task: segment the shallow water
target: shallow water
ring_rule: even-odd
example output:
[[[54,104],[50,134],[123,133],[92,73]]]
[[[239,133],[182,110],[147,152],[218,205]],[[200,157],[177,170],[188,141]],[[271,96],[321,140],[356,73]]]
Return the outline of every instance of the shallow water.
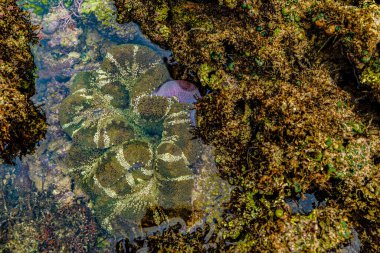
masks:
[[[176,148],[170,148],[162,154],[169,165],[155,165],[154,180],[139,176],[138,183],[155,182],[161,179],[157,191],[150,190],[145,194],[147,205],[142,213],[143,217],[130,214],[136,210],[126,208],[135,190],[133,182],[132,191],[119,193],[120,189],[128,188],[128,179],[124,180],[124,174],[120,175],[105,174],[115,183],[104,186],[107,182],[99,171],[100,167],[95,168],[96,180],[102,180],[102,188],[106,194],[97,192],[96,184],[81,181],[86,173],[83,168],[97,159],[104,160],[103,154],[112,156],[112,150],[118,148],[122,144],[106,145],[99,151],[102,155],[82,156],[83,161],[76,161],[72,159],[88,151],[89,147],[82,143],[73,143],[76,137],[66,129],[62,129],[62,103],[76,111],[74,104],[66,102],[75,91],[74,85],[79,84],[75,79],[79,72],[94,73],[94,79],[103,77],[97,72],[106,61],[107,52],[119,45],[138,45],[134,48],[149,47],[158,58],[169,57],[170,53],[153,44],[142,35],[137,25],[132,23],[120,25],[115,22],[115,16],[101,17],[97,1],[75,1],[70,7],[59,1],[50,1],[54,2],[43,15],[35,15],[31,6],[27,6],[32,13],[32,21],[43,28],[40,33],[40,45],[34,46],[33,51],[38,70],[36,88],[37,92],[32,100],[45,112],[49,126],[45,139],[41,141],[33,154],[15,160],[16,165],[0,165],[1,188],[0,201],[0,232],[0,250],[13,252],[50,250],[55,251],[113,251],[117,241],[127,237],[131,240],[137,237],[143,238],[148,234],[159,232],[171,226],[180,223],[182,232],[189,232],[219,219],[222,212],[222,204],[228,200],[231,187],[217,176],[212,150],[199,142],[195,145],[182,144],[182,154],[195,149],[199,153],[192,163],[181,169],[191,172],[191,192],[170,193],[174,189],[184,188],[177,182],[190,177],[172,162],[176,159]],[[140,118],[129,117],[125,109],[106,107],[101,103],[96,106],[90,103],[91,119],[104,119],[108,110],[119,112],[122,121],[135,127],[136,140],[153,146],[154,156],[160,156],[159,145],[164,142],[165,131],[157,129],[159,125],[145,126]],[[140,61],[140,65],[154,65],[154,56],[142,59],[136,58],[133,62],[126,60],[124,66]],[[142,169],[148,162],[136,161],[128,170],[126,176]],[[111,1],[100,2],[106,11],[114,9]],[[168,76],[156,81],[152,87],[157,87],[171,78]],[[85,88],[92,96],[96,89],[91,86]],[[75,117],[83,117],[84,110],[78,109]],[[162,187],[162,182],[175,182],[171,185]],[[172,178],[166,177],[167,173],[178,173]],[[127,76],[122,82],[129,83],[131,77]],[[115,136],[121,136],[122,131],[118,128]],[[115,167],[114,162],[101,168]],[[100,97],[107,97],[104,92],[99,90]],[[171,127],[167,127],[166,131],[178,131]],[[111,215],[102,209],[112,209]],[[119,70],[117,77],[123,75],[123,70]],[[171,115],[180,115],[181,109]],[[152,135],[151,127],[159,137]],[[205,241],[211,236],[211,232],[206,235]],[[122,139],[121,144],[130,141]],[[36,2],[31,0],[23,3],[31,3]],[[110,193],[112,188],[117,194]],[[132,115],[135,108],[130,108]],[[80,96],[91,96],[86,93]],[[80,134],[81,125],[77,130]],[[174,105],[180,104],[174,101]]]

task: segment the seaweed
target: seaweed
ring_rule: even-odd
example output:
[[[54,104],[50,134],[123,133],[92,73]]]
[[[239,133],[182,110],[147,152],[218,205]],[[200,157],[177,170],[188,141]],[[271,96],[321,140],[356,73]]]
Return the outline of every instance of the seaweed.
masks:
[[[36,35],[37,27],[31,25],[27,12],[20,10],[15,1],[2,0],[0,3],[0,106],[0,158],[9,163],[18,155],[25,154],[33,149],[37,142],[45,136],[46,128],[45,117],[40,109],[34,105],[30,100],[35,91],[35,66],[31,52],[30,45],[38,42]]]
[[[329,0],[295,1],[261,1],[257,0],[233,1],[116,0],[119,22],[135,21],[152,41],[173,51],[171,71],[175,79],[184,79],[198,84],[208,94],[197,102],[197,134],[206,143],[215,147],[216,160],[221,175],[236,187],[224,217],[224,221],[217,224],[215,242],[217,249],[234,252],[271,251],[326,251],[344,249],[353,237],[352,229],[358,232],[363,249],[369,252],[378,252],[380,231],[378,217],[380,211],[378,154],[380,150],[378,105],[379,101],[378,77],[379,47],[379,19],[380,7],[373,1],[333,1]],[[315,209],[308,215],[292,214],[284,199],[315,192],[326,204]],[[153,249],[188,249],[184,241],[197,246],[200,239],[185,236],[174,242],[168,238],[172,233],[161,236],[162,243],[152,244]]]

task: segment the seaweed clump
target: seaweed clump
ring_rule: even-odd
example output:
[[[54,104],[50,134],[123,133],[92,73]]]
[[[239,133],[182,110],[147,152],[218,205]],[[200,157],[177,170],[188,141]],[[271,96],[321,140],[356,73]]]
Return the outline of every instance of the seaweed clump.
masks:
[[[24,154],[34,148],[36,142],[44,137],[46,130],[45,118],[39,109],[35,107],[29,99],[35,93],[34,82],[34,72],[35,66],[29,45],[38,42],[35,32],[36,28],[32,26],[28,18],[28,13],[19,9],[15,1],[7,1],[1,0],[0,3],[0,106],[0,158],[7,162],[11,162],[14,157],[20,154]]]
[[[268,251],[326,251],[344,249],[357,231],[364,250],[371,252],[379,251],[380,224],[377,218],[380,212],[379,161],[380,142],[379,137],[379,29],[380,7],[373,1],[283,1],[235,0],[226,1],[116,0],[119,22],[135,21],[139,23],[144,33],[155,42],[173,51],[173,58],[169,62],[174,79],[185,79],[199,84],[210,93],[197,102],[197,133],[207,143],[216,147],[215,155],[221,175],[236,187],[222,222],[218,223],[218,234],[210,239],[218,248],[237,252]],[[314,193],[324,204],[305,215],[292,213],[285,201],[307,193]],[[175,247],[171,244],[153,244],[160,248]],[[178,243],[188,240],[195,241],[185,236]]]
[[[80,198],[74,203],[57,203],[53,187],[44,192],[38,192],[34,184],[28,177],[28,167],[18,164],[18,166],[4,165],[0,165],[0,252],[97,252],[101,246],[101,231],[96,222],[89,208],[85,207]]]

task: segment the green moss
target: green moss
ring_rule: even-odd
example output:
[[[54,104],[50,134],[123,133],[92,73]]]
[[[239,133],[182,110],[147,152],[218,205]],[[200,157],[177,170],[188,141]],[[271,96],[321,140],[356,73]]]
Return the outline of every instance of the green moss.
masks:
[[[223,5],[227,6],[227,7],[232,9],[236,7],[238,2],[237,0],[219,0],[219,5]],[[249,5],[248,8],[249,10]]]
[[[207,64],[202,64],[199,68],[198,73],[200,80],[200,81],[204,86],[208,86],[213,88],[220,87],[221,84],[225,81],[224,76],[224,71],[217,71],[213,68]]]

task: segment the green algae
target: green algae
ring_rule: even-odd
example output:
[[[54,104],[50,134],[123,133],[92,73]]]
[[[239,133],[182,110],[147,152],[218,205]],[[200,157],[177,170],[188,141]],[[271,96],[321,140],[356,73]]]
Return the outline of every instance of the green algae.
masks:
[[[115,12],[112,4],[110,4],[110,1],[94,0],[85,0],[82,5],[80,11],[80,12],[84,17],[88,17],[92,14],[96,17],[99,22],[106,26],[110,26],[116,22],[114,22],[115,18],[114,14]]]
[[[17,1],[19,5],[26,9],[30,9],[31,11],[37,15],[42,16],[48,13],[51,7],[55,7],[59,5],[61,3],[64,7],[69,8],[73,5],[74,0],[61,0],[63,1],[57,0],[19,0],[21,1]]]

